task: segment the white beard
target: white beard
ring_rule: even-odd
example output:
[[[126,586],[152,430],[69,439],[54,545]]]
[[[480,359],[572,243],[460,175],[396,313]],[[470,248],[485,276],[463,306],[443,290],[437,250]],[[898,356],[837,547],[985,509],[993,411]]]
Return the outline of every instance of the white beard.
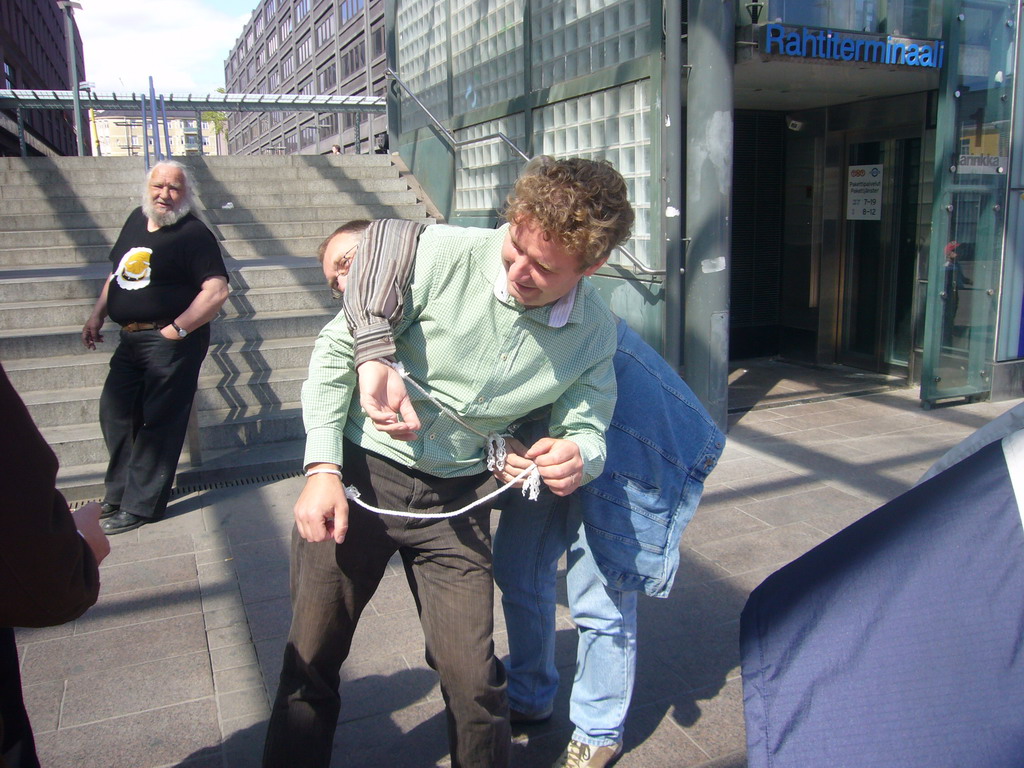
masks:
[[[174,225],[190,212],[190,205],[183,201],[178,208],[165,212],[158,212],[151,200],[147,198],[143,202],[142,206],[143,212],[149,221],[155,224],[160,228]]]

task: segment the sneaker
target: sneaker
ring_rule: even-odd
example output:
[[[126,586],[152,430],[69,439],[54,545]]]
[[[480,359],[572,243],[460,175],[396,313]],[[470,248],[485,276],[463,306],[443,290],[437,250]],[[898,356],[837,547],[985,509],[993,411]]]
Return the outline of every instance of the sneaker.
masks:
[[[621,753],[622,743],[597,747],[574,740],[571,740],[567,746],[565,751],[553,768],[604,768],[611,765]]]

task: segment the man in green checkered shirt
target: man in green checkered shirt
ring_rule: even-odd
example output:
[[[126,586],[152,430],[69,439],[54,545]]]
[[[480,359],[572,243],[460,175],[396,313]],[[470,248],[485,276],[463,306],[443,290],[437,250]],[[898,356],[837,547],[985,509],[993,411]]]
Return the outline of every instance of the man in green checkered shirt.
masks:
[[[306,431],[306,485],[296,504],[292,559],[293,619],[265,748],[264,766],[328,766],[340,704],[340,673],[356,624],[396,551],[401,555],[425,635],[427,661],[440,674],[454,767],[508,765],[510,745],[505,673],[494,653],[489,509],[433,520],[377,515],[347,501],[343,484],[355,487],[368,504],[383,509],[435,514],[461,509],[495,488],[495,480],[486,465],[486,434],[502,432],[535,409],[551,406],[551,436],[535,443],[526,456],[537,464],[542,481],[557,495],[567,495],[602,471],[605,453],[603,435],[614,407],[616,337],[612,315],[584,276],[592,275],[628,236],[634,218],[622,177],[606,161],[537,159],[529,164],[510,195],[505,225],[494,231],[434,225],[421,230],[407,222],[375,222],[362,236],[356,258],[367,248],[382,248],[414,263],[411,284],[400,286],[404,306],[375,309],[383,319],[354,355],[352,337],[342,313],[325,327],[317,341],[302,396]],[[414,395],[399,407],[389,428],[377,429],[355,396],[357,378],[373,381],[381,396],[362,401],[372,417],[390,406],[385,367],[365,355],[364,348],[395,356],[431,398]],[[392,338],[386,317],[397,310],[402,318]]]

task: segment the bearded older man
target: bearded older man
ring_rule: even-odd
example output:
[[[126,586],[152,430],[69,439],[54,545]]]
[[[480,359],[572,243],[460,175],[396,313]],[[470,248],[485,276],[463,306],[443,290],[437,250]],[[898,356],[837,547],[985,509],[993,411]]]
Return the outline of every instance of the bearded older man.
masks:
[[[114,267],[82,332],[82,342],[89,350],[104,339],[100,331],[107,315],[121,326],[119,343],[112,356],[109,371],[100,400],[100,423],[110,458],[105,477],[102,529],[109,535],[130,531],[164,516],[184,438],[201,365],[210,343],[210,323],[228,297],[227,274],[216,237],[193,213],[193,186],[185,166],[169,160],[154,165],[145,179],[141,206],[129,215],[109,256]]]

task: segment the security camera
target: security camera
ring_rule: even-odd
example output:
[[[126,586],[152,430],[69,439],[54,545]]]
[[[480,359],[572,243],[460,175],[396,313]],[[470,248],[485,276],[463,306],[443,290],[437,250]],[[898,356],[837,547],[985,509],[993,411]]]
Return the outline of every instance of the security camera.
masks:
[[[804,122],[793,118],[787,118],[787,125],[790,131],[798,132],[802,130],[804,126]]]

